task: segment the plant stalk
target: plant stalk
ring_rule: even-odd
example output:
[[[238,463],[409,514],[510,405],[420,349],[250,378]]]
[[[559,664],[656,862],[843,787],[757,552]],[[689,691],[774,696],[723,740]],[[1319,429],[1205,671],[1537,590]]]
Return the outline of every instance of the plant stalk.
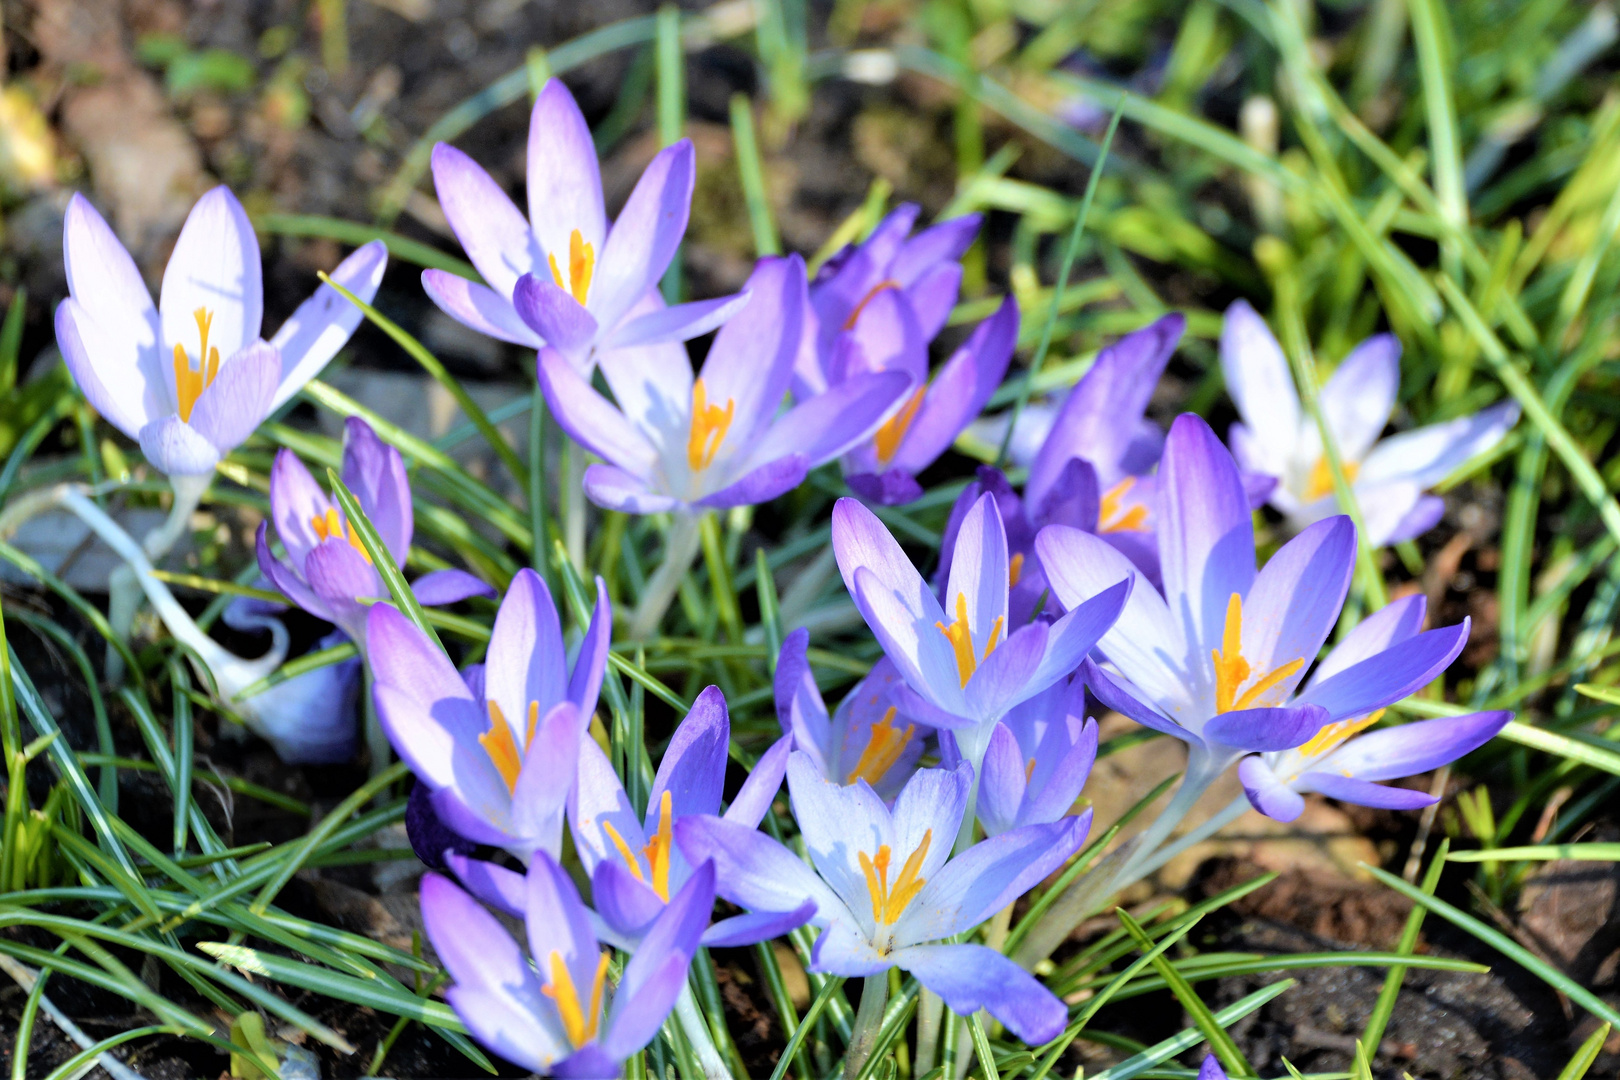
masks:
[[[699,1066],[706,1080],[732,1080],[732,1074],[716,1047],[712,1036],[695,1000],[689,983],[682,988],[676,1004],[676,1015],[696,1057]]]
[[[865,977],[863,984],[862,994],[845,1058],[844,1075],[849,1078],[858,1075],[870,1054],[881,1026],[888,995],[888,970]]]
[[[631,619],[629,634],[630,640],[647,640],[653,637],[679,588],[680,582],[698,554],[701,544],[698,515],[676,511],[666,536],[664,561],[648,581]]]

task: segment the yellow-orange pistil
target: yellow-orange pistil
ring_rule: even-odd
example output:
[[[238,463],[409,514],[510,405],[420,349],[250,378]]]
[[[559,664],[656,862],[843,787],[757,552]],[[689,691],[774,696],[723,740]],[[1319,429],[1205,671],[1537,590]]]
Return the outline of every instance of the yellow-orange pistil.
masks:
[[[918,875],[931,844],[931,828],[914,851],[910,853],[892,885],[887,879],[892,857],[889,845],[881,845],[875,856],[869,856],[863,851],[858,853],[859,862],[863,871],[871,902],[874,921],[879,927],[893,925],[927,882]]]
[[[220,363],[218,348],[208,345],[213,314],[205,308],[200,307],[193,312],[200,335],[199,366],[193,370],[187,352],[182,344],[176,343],[173,350],[173,362],[178,410],[181,420],[188,423],[197,399],[218,374]]]
[[[1317,460],[1308,478],[1304,497],[1305,501],[1313,501],[1332,493],[1334,489],[1331,468],[1325,455]],[[1341,464],[1347,483],[1353,484],[1359,472],[1359,463],[1344,460]]]
[[[968,620],[965,594],[958,592],[955,604],[955,619],[949,626],[937,621],[936,626],[950,642],[953,648],[961,687],[965,687],[976,670],[977,666],[987,658],[998,644],[1003,622],[1001,615],[994,619],[982,657],[976,653]]]
[[[1304,658],[1298,658],[1260,675],[1249,689],[1242,689],[1251,676],[1251,667],[1241,654],[1242,622],[1242,603],[1240,595],[1233,592],[1228,603],[1221,649],[1212,650],[1216,682],[1216,711],[1220,713],[1251,708],[1259,704],[1261,696],[1300,670],[1304,665]]]
[[[713,461],[729,430],[735,411],[735,399],[728,399],[723,407],[709,403],[703,380],[697,377],[693,382],[691,424],[687,452],[689,466],[694,473],[707,468]]]
[[[311,525],[319,540],[323,541],[335,537],[346,537],[350,545],[371,565],[372,559],[352,525],[344,520],[336,507],[326,509],[325,515],[317,515],[310,518]]]
[[[1144,531],[1148,511],[1146,505],[1139,503],[1125,510],[1123,502],[1136,482],[1136,477],[1126,476],[1101,496],[1099,507],[1099,532],[1134,531]]]
[[[568,275],[566,280],[553,253],[548,253],[548,260],[555,284],[570,293],[578,304],[585,305],[594,271],[595,259],[593,246],[585,241],[579,229],[573,229],[569,244]]]
[[[661,899],[668,902],[673,841],[672,794],[667,790],[662,793],[659,806],[659,827],[640,854],[646,858],[648,872],[644,873],[640,860],[615,827],[607,820],[602,823],[603,830],[614,845],[628,868],[638,880],[650,886]]]
[[[924,400],[927,389],[926,385],[917,389],[907,400],[900,410],[882,424],[874,435],[874,446],[877,457],[881,465],[887,466],[897,453]]]
[[[915,725],[907,724],[903,731],[897,729],[893,722],[897,712],[896,707],[890,706],[881,720],[871,726],[869,740],[854,768],[848,775],[846,783],[853,783],[860,778],[872,785],[879,783],[898,759],[909,743],[914,733]]]
[[[1353,736],[1378,722],[1384,713],[1382,708],[1362,717],[1333,722],[1324,726],[1307,742],[1298,748],[1299,755],[1308,761],[1325,755]]]
[[[1009,588],[1016,587],[1020,582],[1025,562],[1025,555],[1021,552],[1011,554],[1009,561]]]
[[[490,700],[487,705],[491,724],[490,730],[479,736],[479,741],[504,780],[510,792],[515,790],[522,764],[523,750],[534,737],[539,717],[539,703],[535,701],[530,702],[526,737],[522,748],[518,745],[511,728],[497,703]]]
[[[884,279],[871,288],[868,292],[856,305],[844,324],[843,329],[847,331],[854,327],[865,307],[878,295],[886,290],[903,288],[899,282],[892,279]]]
[[[559,951],[554,950],[549,953],[549,981],[542,986],[542,993],[555,1003],[569,1043],[575,1051],[596,1037],[598,1028],[604,987],[609,965],[609,954],[604,950],[600,955],[593,979],[588,1006],[583,1007],[566,962]]]

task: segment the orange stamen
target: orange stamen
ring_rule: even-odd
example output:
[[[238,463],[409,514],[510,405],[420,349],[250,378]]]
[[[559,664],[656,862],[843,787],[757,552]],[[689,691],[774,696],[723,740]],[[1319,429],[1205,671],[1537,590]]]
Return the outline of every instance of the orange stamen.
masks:
[[[522,763],[521,753],[516,743],[510,727],[497,703],[490,700],[487,705],[491,723],[491,729],[478,737],[480,743],[503,778],[510,792],[515,790]]]
[[[1123,501],[1135,484],[1136,477],[1126,477],[1102,495],[1099,505],[1099,532],[1134,531],[1144,531],[1148,511],[1146,505],[1141,503],[1124,510]]]
[[[881,845],[875,856],[870,857],[864,852],[857,853],[872,904],[874,922],[880,926],[894,924],[927,882],[918,876],[931,844],[931,829],[926,831],[920,844],[909,856],[892,886],[888,883],[888,870],[891,864],[892,854],[888,845]]]
[[[595,973],[587,1012],[582,1006],[567,965],[559,951],[553,950],[549,956],[550,981],[542,987],[542,993],[554,1001],[571,1046],[577,1050],[596,1036],[601,1010],[603,991],[610,958],[605,951],[601,953]]]
[[[1022,552],[1011,554],[1009,562],[1009,588],[1016,587],[1021,580],[1023,568],[1025,563],[1025,556]]]
[[[209,337],[213,315],[206,308],[200,307],[193,312],[200,336],[199,367],[193,371],[187,352],[181,344],[175,344],[173,352],[173,366],[176,386],[177,410],[182,421],[188,422],[198,398],[217,376],[220,364],[218,349],[209,345]]]
[[[880,464],[887,466],[897,453],[924,400],[927,385],[918,388],[897,413],[879,427],[874,436],[874,446]]]
[[[569,268],[568,280],[564,280],[554,253],[548,253],[547,257],[555,284],[570,293],[578,304],[585,306],[594,271],[594,246],[585,242],[580,230],[574,229],[570,235],[568,260]]]
[[[903,731],[897,731],[893,724],[897,709],[891,705],[881,720],[871,726],[869,740],[854,768],[848,775],[848,784],[860,779],[872,785],[880,782],[908,745],[913,735],[915,726],[909,723]]]
[[[317,515],[310,519],[312,527],[321,541],[336,537],[346,537],[351,546],[362,556],[368,564],[372,564],[373,560],[351,523],[346,523],[336,507],[329,507],[324,516]]]
[[[1308,478],[1304,497],[1305,501],[1313,501],[1332,493],[1334,488],[1330,466],[1325,455],[1317,460]],[[1353,484],[1359,472],[1359,463],[1344,461],[1342,467],[1346,481]]]
[[[978,664],[988,657],[998,643],[1003,621],[1002,616],[997,616],[992,625],[984,653],[982,657],[976,654],[967,617],[965,594],[958,593],[955,607],[956,619],[948,626],[936,621],[936,626],[947,638],[953,647],[961,687],[965,687],[976,670]]]
[[[885,279],[876,284],[857,304],[844,324],[843,329],[847,331],[854,327],[865,307],[879,294],[890,289],[901,289],[900,283],[892,279]]]
[[[729,398],[724,407],[708,404],[703,379],[694,379],[691,425],[687,451],[689,466],[695,472],[705,469],[711,464],[725,438],[734,415],[735,401]]]
[[[1307,742],[1298,748],[1298,753],[1304,758],[1308,760],[1323,756],[1353,736],[1378,722],[1385,710],[1379,709],[1361,718],[1338,721],[1325,725]]]
[[[643,850],[648,862],[652,877],[651,886],[661,899],[669,901],[669,884],[673,846],[672,817],[672,796],[670,790],[665,790],[660,798],[659,827]]]
[[[1254,707],[1263,695],[1299,671],[1305,664],[1304,658],[1298,658],[1263,674],[1247,691],[1239,692],[1252,673],[1251,667],[1241,653],[1242,619],[1242,602],[1239,594],[1233,593],[1229,599],[1221,648],[1212,651],[1216,683],[1216,711],[1222,713]]]

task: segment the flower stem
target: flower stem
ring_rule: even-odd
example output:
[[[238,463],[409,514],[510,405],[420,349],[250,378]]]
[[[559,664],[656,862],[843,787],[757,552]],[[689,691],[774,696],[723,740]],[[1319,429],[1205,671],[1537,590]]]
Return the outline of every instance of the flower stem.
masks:
[[[925,988],[920,993],[917,1014],[917,1037],[914,1076],[927,1076],[934,1068],[940,1035],[941,1022],[943,1017],[943,999]]]
[[[1189,754],[1186,775],[1169,805],[1139,837],[1136,852],[1117,872],[1107,892],[1113,894],[1147,875],[1151,870],[1143,868],[1159,854],[1159,849],[1202,796],[1209,786],[1232,761],[1228,756],[1216,759],[1199,749],[1192,749]],[[1152,862],[1155,869],[1163,863]]]
[[[689,983],[682,988],[676,1004],[677,1018],[691,1046],[706,1080],[731,1080],[732,1074],[716,1047],[711,1034],[697,1006]]]
[[[213,478],[210,473],[201,475],[176,475],[170,477],[173,498],[170,511],[163,524],[148,533],[140,545],[151,562],[160,561],[188,530],[191,518]],[[115,635],[122,641],[127,641],[143,588],[136,580],[133,569],[127,563],[110,574],[108,621]],[[124,674],[122,655],[109,644],[104,670],[110,683],[121,682]]]
[[[1117,889],[1122,889],[1154,872],[1187,849],[1209,838],[1226,826],[1241,817],[1250,807],[1247,796],[1240,795],[1218,813],[1174,841],[1162,847],[1150,857],[1123,868],[1121,874],[1128,872],[1135,875],[1126,880],[1116,880]]]
[[[564,448],[564,477],[560,494],[565,549],[577,572],[583,575],[585,571],[585,542],[587,510],[583,485],[587,463],[585,450],[571,441],[566,441]]]
[[[664,561],[648,581],[630,622],[629,635],[630,640],[648,640],[654,635],[678,590],[680,582],[698,554],[701,544],[698,516],[677,511],[673,516],[666,538]]]
[[[884,970],[865,977],[860,1001],[844,1063],[844,1077],[853,1077],[860,1074],[862,1067],[869,1056],[881,1025],[888,996],[888,971]]]

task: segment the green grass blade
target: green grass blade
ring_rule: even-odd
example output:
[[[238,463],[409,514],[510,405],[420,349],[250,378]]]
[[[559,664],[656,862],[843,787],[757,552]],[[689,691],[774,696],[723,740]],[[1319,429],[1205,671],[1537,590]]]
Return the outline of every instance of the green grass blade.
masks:
[[[1230,1076],[1244,1077],[1255,1075],[1245,1056],[1208,1007],[1181,973],[1162,954],[1152,957],[1152,965],[1211,1045],[1212,1050]],[[1114,913],[1143,952],[1152,952],[1153,941],[1136,921],[1122,908],[1117,908]]]
[[[1469,863],[1491,861],[1534,860],[1620,861],[1620,843],[1610,842],[1578,843],[1495,848],[1487,851],[1469,851],[1450,853],[1449,861]]]

